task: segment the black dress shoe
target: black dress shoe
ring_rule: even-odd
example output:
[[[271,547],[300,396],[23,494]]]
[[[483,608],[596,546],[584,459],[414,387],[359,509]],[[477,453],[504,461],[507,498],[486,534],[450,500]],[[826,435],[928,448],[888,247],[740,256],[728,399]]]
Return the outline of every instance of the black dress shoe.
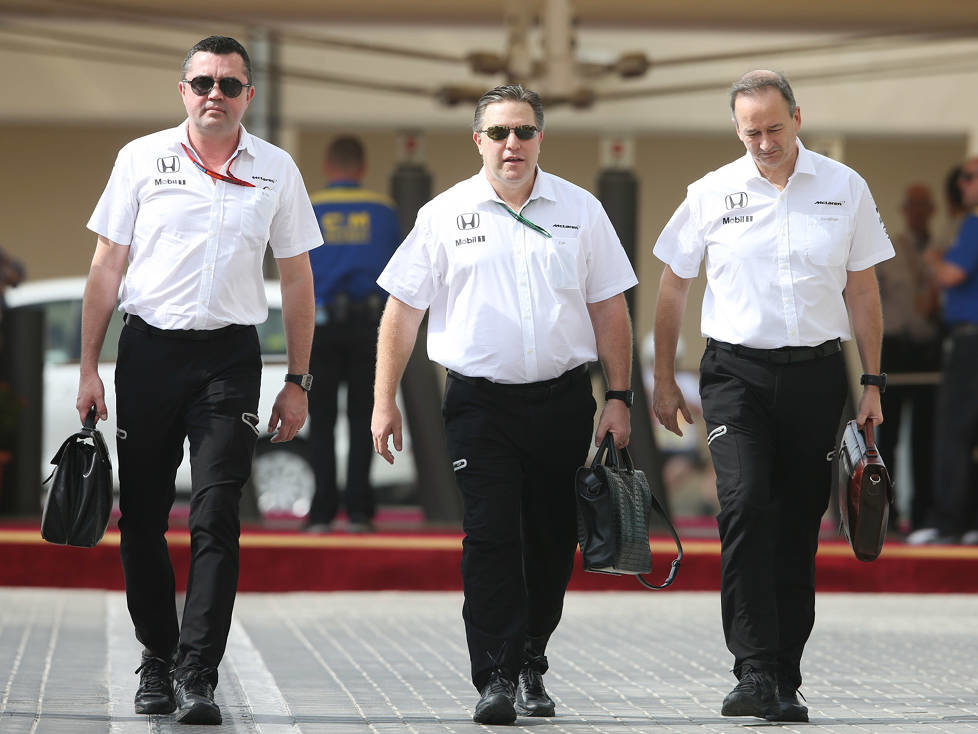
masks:
[[[800,695],[796,689],[787,690],[779,685],[778,692],[778,696],[779,712],[777,718],[768,717],[769,720],[776,721],[799,722],[809,722],[808,708],[799,701],[798,696]]]
[[[481,691],[481,697],[475,708],[472,721],[483,724],[513,724],[516,719],[514,683],[500,671],[493,671],[488,681]]]
[[[223,723],[220,710],[214,701],[213,686],[207,671],[201,668],[190,667],[177,671],[174,676],[174,689],[177,706],[176,721],[185,724],[197,724],[214,725]]]
[[[175,710],[176,705],[170,677],[171,663],[167,660],[144,652],[141,663],[135,672],[140,674],[140,681],[135,694],[135,713],[140,714],[170,714]]]
[[[526,716],[543,717],[553,717],[555,713],[555,703],[547,693],[542,678],[543,674],[528,666],[524,666],[519,675],[519,683],[516,696],[516,708],[519,713]]]
[[[724,699],[720,713],[725,716],[753,716],[772,720],[781,713],[778,701],[776,680],[772,673],[753,669],[748,666],[744,666],[739,683]]]

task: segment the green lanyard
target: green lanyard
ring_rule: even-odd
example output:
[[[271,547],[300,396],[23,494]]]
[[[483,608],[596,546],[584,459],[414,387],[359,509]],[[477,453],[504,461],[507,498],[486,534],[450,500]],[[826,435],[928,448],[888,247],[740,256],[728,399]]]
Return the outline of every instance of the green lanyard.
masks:
[[[515,219],[526,226],[548,238],[552,238],[552,234],[540,226],[531,221],[522,215],[515,212],[509,206],[502,202],[497,200],[497,203],[501,206]]]

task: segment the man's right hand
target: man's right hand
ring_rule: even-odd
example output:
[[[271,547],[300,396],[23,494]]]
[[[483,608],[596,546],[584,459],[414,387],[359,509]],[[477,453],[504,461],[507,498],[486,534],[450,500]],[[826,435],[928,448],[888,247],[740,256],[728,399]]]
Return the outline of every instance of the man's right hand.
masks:
[[[96,406],[96,420],[107,420],[108,414],[104,399],[104,386],[97,372],[80,377],[78,394],[76,400],[76,407],[83,425],[91,407]]]
[[[678,414],[682,414],[687,424],[693,424],[693,420],[682,393],[675,379],[655,379],[653,387],[653,411],[660,423],[666,428],[678,436],[682,436],[683,434],[679,425]]]
[[[393,446],[398,452],[402,452],[402,418],[399,410],[394,402],[382,403],[375,401],[371,423],[371,430],[375,451],[390,464],[394,464],[394,457],[390,449],[388,439],[393,435]]]

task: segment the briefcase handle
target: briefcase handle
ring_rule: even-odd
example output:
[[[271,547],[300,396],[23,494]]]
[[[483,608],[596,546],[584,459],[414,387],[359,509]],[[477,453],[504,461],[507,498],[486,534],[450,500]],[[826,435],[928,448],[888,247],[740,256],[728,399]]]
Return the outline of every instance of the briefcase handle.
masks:
[[[865,421],[862,429],[866,446],[867,453],[872,452],[878,456],[879,453],[875,443],[875,435],[873,429],[872,417],[868,417]]]
[[[90,436],[95,429],[97,412],[95,405],[91,406],[85,419],[83,425],[81,432]]]
[[[613,434],[609,431],[600,445],[591,464],[592,470],[603,464],[610,467],[621,468],[630,472],[634,472],[634,466],[626,445],[619,450],[615,447]],[[635,576],[641,584],[649,589],[657,590],[666,588],[672,584],[680,567],[683,556],[683,551],[680,539],[665,509],[656,497],[654,492],[650,492],[651,506],[664,520],[677,548],[677,557],[672,561],[670,571],[665,581],[660,585],[654,585],[647,581],[639,574]]]

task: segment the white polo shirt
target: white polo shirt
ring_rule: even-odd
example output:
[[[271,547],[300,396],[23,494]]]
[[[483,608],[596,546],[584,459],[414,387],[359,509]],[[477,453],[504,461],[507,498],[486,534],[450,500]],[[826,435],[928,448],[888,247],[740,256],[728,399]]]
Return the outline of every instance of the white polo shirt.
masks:
[[[707,281],[702,310],[701,334],[726,342],[757,348],[816,345],[834,338],[851,339],[850,324],[843,296],[848,271],[861,271],[895,255],[866,182],[851,168],[805,149],[800,140],[794,172],[782,192],[761,176],[749,153],[688,186],[686,201],[678,208],[658,238],[652,252],[682,278],[695,278],[705,257]]]
[[[635,273],[602,206],[590,192],[538,169],[531,195],[519,214],[553,235],[549,238],[513,218],[488,181],[484,170],[435,197],[419,211],[415,226],[393,256],[377,282],[385,290],[414,309],[429,309],[427,349],[429,357],[447,368],[472,377],[483,377],[499,383],[530,383],[554,378],[573,368],[599,358],[586,304],[608,299],[637,284]]]
[[[117,244],[129,246],[129,264],[122,290],[120,310],[137,315],[157,328],[211,330],[231,324],[257,324],[266,321],[267,310],[261,266],[266,245],[270,244],[276,258],[289,258],[322,245],[321,232],[297,167],[287,152],[241,130],[239,145],[229,164],[233,176],[255,184],[254,188],[215,180],[197,168],[180,145],[189,145],[186,120],[182,125],[137,139],[122,147],[106,187],[87,226]]]

